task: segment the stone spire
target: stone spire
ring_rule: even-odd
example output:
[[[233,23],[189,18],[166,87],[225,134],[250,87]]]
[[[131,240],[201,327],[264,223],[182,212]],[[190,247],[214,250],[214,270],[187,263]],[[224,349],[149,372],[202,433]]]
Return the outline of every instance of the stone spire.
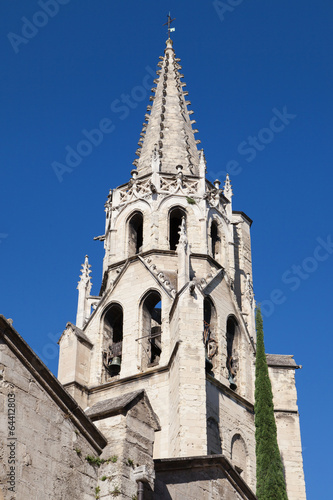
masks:
[[[233,195],[232,187],[230,181],[229,174],[227,174],[226,177],[224,184],[223,193],[226,198],[227,198],[230,202]]]
[[[79,292],[78,301],[77,315],[76,320],[76,326],[80,328],[84,327],[85,321],[89,318],[91,307],[87,297],[89,297],[92,285],[90,276],[91,270],[90,271],[91,266],[88,261],[88,257],[86,254],[84,263],[82,266],[80,280],[78,284],[77,288]]]
[[[151,90],[156,95],[149,97],[153,104],[148,106],[144,124],[136,153],[140,157],[133,162],[137,169],[140,176],[151,173],[153,151],[157,149],[161,172],[176,173],[176,166],[181,164],[185,175],[199,175],[199,153],[196,145],[201,141],[196,140],[194,134],[198,131],[192,129],[192,124],[196,122],[189,117],[194,111],[186,109],[191,103],[184,98],[189,93],[182,88],[187,85],[180,79],[184,77],[180,73],[179,59],[175,57],[172,39],[167,39],[165,53],[158,64],[160,69],[157,71],[158,77],[154,82],[158,85]]]

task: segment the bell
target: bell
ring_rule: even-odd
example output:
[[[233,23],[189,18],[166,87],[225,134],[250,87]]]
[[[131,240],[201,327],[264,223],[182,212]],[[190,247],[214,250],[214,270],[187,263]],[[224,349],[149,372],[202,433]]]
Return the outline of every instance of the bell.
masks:
[[[233,376],[230,374],[229,373],[229,377],[228,379],[230,386],[230,387],[232,390],[236,390],[237,389],[237,385],[234,380]]]
[[[111,375],[115,375],[119,374],[121,366],[121,361],[120,357],[116,356],[109,361],[108,366],[108,370],[110,374]]]

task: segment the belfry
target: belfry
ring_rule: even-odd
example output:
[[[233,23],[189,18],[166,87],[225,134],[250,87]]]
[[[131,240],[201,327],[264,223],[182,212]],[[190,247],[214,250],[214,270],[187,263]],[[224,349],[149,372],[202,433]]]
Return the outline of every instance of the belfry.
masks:
[[[98,296],[91,296],[90,265],[86,256],[78,286],[77,324],[68,323],[60,339],[59,380],[108,441],[108,445],[123,461],[133,463],[133,471],[117,475],[122,498],[136,498],[136,482],[144,498],[175,499],[254,498],[256,478],[254,408],[254,376],[256,339],[250,232],[252,221],[245,213],[232,208],[233,189],[229,178],[212,183],[206,179],[206,163],[204,151],[198,149],[199,142],[179,59],[175,53],[172,40],[168,38],[164,52],[158,63],[157,76],[145,117],[129,180],[109,192],[105,206],[105,234],[97,238],[104,242],[103,278]],[[267,355],[272,386],[280,452],[283,460],[289,500],[305,500],[305,492],[299,422],[294,373],[297,366],[291,355]],[[138,419],[135,436],[131,426],[134,416]]]

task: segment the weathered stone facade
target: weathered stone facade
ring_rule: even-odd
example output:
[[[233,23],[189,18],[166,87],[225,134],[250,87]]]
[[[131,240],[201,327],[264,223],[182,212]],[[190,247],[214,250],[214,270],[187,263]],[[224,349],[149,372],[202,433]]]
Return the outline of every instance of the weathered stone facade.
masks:
[[[302,451],[296,389],[295,382],[295,369],[302,368],[297,365],[292,356],[274,355],[267,354],[267,358],[270,378],[273,392],[274,406],[277,428],[278,443],[284,467],[287,487],[288,498],[301,499],[305,498],[305,488],[303,468]]]
[[[4,318],[0,315],[0,399],[1,403],[0,422],[0,489],[4,499],[54,500],[71,499],[83,500],[93,498],[98,479],[97,471],[83,458],[89,455],[98,456],[106,444],[106,440],[75,402],[66,392],[58,381],[35,355],[19,335]]]
[[[250,231],[252,221],[245,213],[232,210],[232,189],[228,175],[221,190],[218,179],[212,184],[205,178],[206,164],[203,150],[198,151],[193,124],[180,71],[181,67],[173,49],[172,41],[168,38],[164,55],[160,58],[158,76],[140,137],[134,169],[128,182],[110,192],[105,205],[106,217],[105,234],[96,238],[104,242],[103,279],[99,296],[91,296],[90,265],[86,256],[78,286],[79,295],[76,325],[68,323],[60,339],[59,380],[81,408],[85,408],[87,423],[93,420],[105,442],[99,466],[86,474],[87,464],[75,457],[76,475],[86,472],[81,498],[90,498],[92,485],[97,482],[96,498],[113,498],[135,499],[143,493],[145,499],[254,499],[256,476],[254,411],[255,324]],[[305,492],[294,371],[297,366],[289,356],[268,356],[273,389],[280,449],[283,459],[289,500],[305,500]],[[73,462],[62,460],[63,478]],[[57,421],[50,424],[62,435]],[[69,440],[64,446],[65,450],[70,448]]]
[[[212,184],[205,179],[206,166],[203,151],[198,152],[191,120],[179,63],[172,46],[172,41],[168,39],[164,56],[160,58],[158,76],[141,134],[132,176],[129,182],[110,192],[105,206],[106,220],[105,235],[98,237],[104,244],[103,281],[99,297],[90,297],[90,267],[86,258],[79,284],[78,329],[69,324],[60,341],[59,378],[74,397],[84,406],[92,406],[110,396],[119,397],[128,391],[145,390],[152,406],[160,421],[160,430],[155,432],[154,459],[201,456],[213,453],[221,453],[231,461],[251,488],[255,490],[254,389],[255,334],[250,229],[252,221],[242,212],[232,211],[232,189],[228,175],[222,190],[218,179]],[[289,498],[305,498],[302,472],[295,478],[294,470],[302,471],[299,435],[296,430],[295,454],[285,462]],[[299,428],[294,381],[284,386],[284,399],[292,404],[283,408],[292,412],[295,425]],[[286,420],[277,412],[280,442]],[[275,369],[273,388],[279,391],[279,374]],[[73,369],[75,357],[86,369]],[[95,310],[89,314],[92,302]]]
[[[218,500],[222,499],[229,500],[236,500],[241,499],[256,500],[255,496],[230,463],[223,455],[217,456],[208,456],[191,458],[165,459],[155,460],[155,467],[157,475],[155,490],[155,498],[162,500],[184,500],[182,499]]]

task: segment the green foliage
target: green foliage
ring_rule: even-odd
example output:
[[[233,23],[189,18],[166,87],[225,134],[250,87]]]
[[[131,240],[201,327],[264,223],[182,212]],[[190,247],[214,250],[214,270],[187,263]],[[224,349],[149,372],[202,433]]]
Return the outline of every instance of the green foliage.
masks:
[[[92,456],[91,455],[87,455],[85,458],[91,465],[95,465],[99,468],[101,464],[113,462],[111,463],[116,463],[118,459],[117,455],[114,455],[106,459],[101,458]]]
[[[105,476],[104,474],[101,478],[101,481],[105,481],[107,478],[106,474]]]
[[[132,459],[128,458],[126,462],[125,461],[126,465],[127,465],[133,468],[134,468],[134,461]]]
[[[266,357],[264,343],[263,323],[260,308],[259,306],[256,311],[257,346],[256,357],[255,400],[255,426],[257,473],[257,493],[258,500],[288,500],[287,497],[282,462],[277,442],[277,433],[274,415],[273,398]]]
[[[100,491],[100,487],[98,485],[95,489],[95,498],[98,499],[100,498],[100,494],[99,496]]]
[[[138,500],[137,497],[137,495],[133,495],[132,498],[132,500]]]
[[[100,459],[99,457],[95,457],[90,455],[88,455],[84,458],[92,465],[97,465],[95,466],[100,467],[101,464],[105,463],[105,459]]]
[[[81,456],[82,452],[82,450],[78,448],[75,448],[75,452],[76,452],[78,456]]]
[[[112,496],[114,497],[118,496],[121,492],[118,486],[115,486],[112,492],[111,493]]]
[[[196,204],[196,201],[191,197],[186,197],[187,203],[190,204]]]

